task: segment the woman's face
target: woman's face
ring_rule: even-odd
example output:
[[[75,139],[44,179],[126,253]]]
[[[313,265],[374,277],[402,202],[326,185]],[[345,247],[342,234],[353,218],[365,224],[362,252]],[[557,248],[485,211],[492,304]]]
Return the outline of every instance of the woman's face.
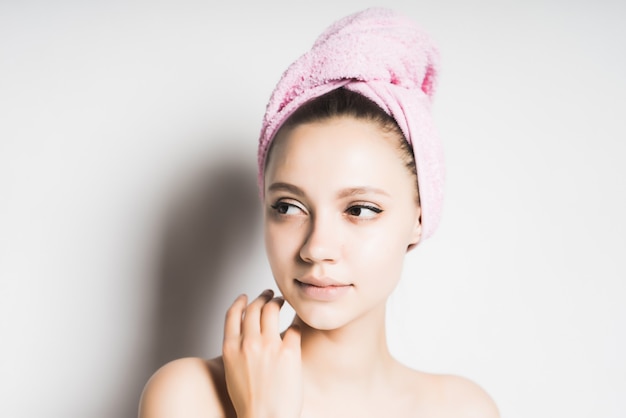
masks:
[[[324,121],[300,125],[281,134],[275,140],[265,174],[265,236],[267,253],[273,274],[281,293],[305,323],[316,329],[335,329],[354,320],[384,309],[386,300],[400,278],[403,260],[408,248],[419,241],[421,231],[419,220],[420,212],[416,200],[416,183],[402,161],[396,138],[384,132],[374,123],[349,117],[340,117]]]

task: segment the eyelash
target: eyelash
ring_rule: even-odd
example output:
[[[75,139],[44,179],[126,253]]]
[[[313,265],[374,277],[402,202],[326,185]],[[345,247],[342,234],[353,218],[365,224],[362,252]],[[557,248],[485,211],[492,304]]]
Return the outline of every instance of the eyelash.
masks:
[[[347,208],[345,212],[350,216],[358,219],[359,220],[369,220],[375,216],[367,217],[362,217],[358,215],[351,213],[356,209],[365,209],[377,214],[383,213],[383,210],[375,206],[364,204],[356,204]],[[280,211],[283,207],[288,211],[290,207],[292,207],[304,212],[304,209],[294,204],[279,200],[270,206],[275,212],[279,216],[290,216],[285,213]]]
[[[295,204],[289,203],[279,200],[270,206],[275,212],[277,215],[282,216],[287,216],[286,213],[282,213],[279,209],[282,207],[287,207],[287,210],[291,207],[295,208],[301,211],[303,211],[303,209]]]
[[[358,210],[364,209],[369,210],[375,213],[375,214],[379,214],[382,213],[382,209],[379,208],[371,205],[362,204],[359,204],[351,206],[345,211],[351,216],[353,216],[357,218],[361,218],[360,216],[356,215],[352,215],[350,212],[355,209],[360,209]],[[371,219],[369,218],[362,218],[365,219]]]

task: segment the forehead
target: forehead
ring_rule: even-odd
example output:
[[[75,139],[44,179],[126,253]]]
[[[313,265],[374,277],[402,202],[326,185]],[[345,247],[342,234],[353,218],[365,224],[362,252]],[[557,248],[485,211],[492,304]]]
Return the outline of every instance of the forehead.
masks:
[[[374,122],[347,117],[338,117],[327,120],[299,125],[280,133],[275,140],[266,168],[265,183],[266,190],[270,183],[278,181],[299,182],[313,187],[322,184],[340,187],[367,186],[388,188],[394,183],[413,182],[407,172],[401,157],[398,143],[399,139],[393,134],[383,130]]]

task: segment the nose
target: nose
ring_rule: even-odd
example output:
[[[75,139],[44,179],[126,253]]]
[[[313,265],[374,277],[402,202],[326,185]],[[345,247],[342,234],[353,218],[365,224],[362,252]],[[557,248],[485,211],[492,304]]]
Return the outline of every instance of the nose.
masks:
[[[330,214],[320,216],[319,215],[312,218],[305,240],[300,250],[300,258],[304,261],[310,263],[334,263],[338,261],[341,251],[341,229]]]

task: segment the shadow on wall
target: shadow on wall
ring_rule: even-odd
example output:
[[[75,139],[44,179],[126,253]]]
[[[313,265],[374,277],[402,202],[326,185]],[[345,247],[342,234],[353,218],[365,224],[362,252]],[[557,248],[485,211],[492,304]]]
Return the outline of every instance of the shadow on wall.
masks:
[[[145,352],[147,358],[141,359],[139,369],[132,371],[138,383],[136,392],[127,394],[131,398],[125,400],[128,407],[126,416],[136,416],[141,391],[149,376],[161,366],[174,359],[188,356],[207,357],[219,354],[213,348],[221,347],[225,290],[233,285],[231,276],[233,265],[248,253],[256,251],[252,244],[257,240],[251,239],[257,232],[260,219],[260,205],[256,184],[256,175],[250,162],[235,158],[221,158],[182,187],[177,194],[165,222],[161,255],[158,260],[155,297],[153,329],[147,333],[152,335]],[[212,348],[207,351],[207,341]]]
[[[207,357],[206,338],[217,339],[221,348],[223,312],[214,312],[214,308],[221,305],[226,285],[231,281],[227,275],[234,262],[239,261],[242,253],[253,252],[251,235],[256,232],[256,225],[260,212],[256,183],[256,176],[249,163],[233,159],[222,159],[213,166],[187,191],[172,212],[167,223],[161,260],[154,332],[154,363],[156,367],[176,358],[191,356]],[[216,314],[218,329],[210,329]],[[234,259],[233,254],[238,255],[238,260]]]

